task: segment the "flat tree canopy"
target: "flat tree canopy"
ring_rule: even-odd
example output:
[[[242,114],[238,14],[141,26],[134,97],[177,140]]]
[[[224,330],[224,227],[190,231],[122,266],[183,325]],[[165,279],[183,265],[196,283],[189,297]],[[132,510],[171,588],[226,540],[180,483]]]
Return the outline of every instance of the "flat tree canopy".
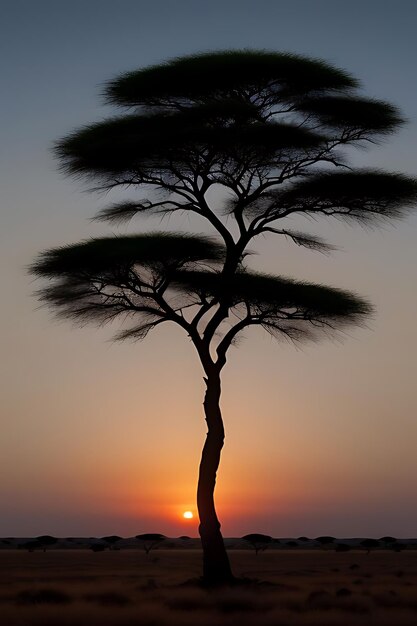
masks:
[[[335,248],[320,237],[290,228],[288,219],[298,215],[316,218],[333,217],[351,223],[376,224],[403,217],[414,208],[417,198],[417,180],[397,172],[352,167],[346,148],[372,146],[398,129],[405,120],[393,104],[361,96],[358,81],[348,73],[321,60],[280,52],[237,50],[191,55],[117,76],[105,85],[102,97],[115,108],[111,117],[76,130],[56,143],[55,152],[63,172],[87,180],[95,189],[121,191],[120,200],[101,209],[95,218],[112,224],[127,223],[135,217],[162,216],[178,212],[198,215],[210,229],[210,233],[156,231],[106,236],[47,250],[33,264],[30,271],[46,280],[38,296],[61,316],[82,323],[122,322],[117,339],[141,339],[165,321],[179,325],[194,345],[202,367],[206,388],[204,408],[208,431],[200,465],[197,500],[204,557],[203,578],[208,585],[234,580],[223,543],[213,497],[225,432],[220,408],[221,376],[229,349],[238,337],[253,325],[291,341],[313,340],[365,322],[374,309],[370,303],[353,291],[255,271],[250,266],[250,244],[261,235],[275,236],[315,252],[330,254]],[[137,197],[125,197],[125,192],[140,192]]]

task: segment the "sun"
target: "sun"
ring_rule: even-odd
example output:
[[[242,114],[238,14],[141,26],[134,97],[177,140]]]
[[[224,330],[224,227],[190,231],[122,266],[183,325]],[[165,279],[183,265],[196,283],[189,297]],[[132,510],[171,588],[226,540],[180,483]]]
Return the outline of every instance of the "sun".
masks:
[[[183,517],[186,519],[193,519],[194,515],[193,515],[192,511],[186,511],[183,513]]]

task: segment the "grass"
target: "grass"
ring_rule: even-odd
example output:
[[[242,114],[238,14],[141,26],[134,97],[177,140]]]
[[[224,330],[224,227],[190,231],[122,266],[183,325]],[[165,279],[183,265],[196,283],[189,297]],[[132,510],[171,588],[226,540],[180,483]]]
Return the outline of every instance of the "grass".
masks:
[[[404,626],[417,624],[417,560],[415,551],[396,553],[384,551],[367,554],[363,552],[338,553],[326,551],[267,551],[256,556],[250,551],[231,550],[230,556],[235,574],[255,581],[243,587],[206,590],[188,581],[199,579],[202,553],[197,550],[167,550],[159,549],[146,558],[144,552],[133,550],[110,551],[95,553],[85,550],[56,550],[44,553],[9,550],[0,552],[0,612],[2,623],[8,626],[186,626],[314,626]]]

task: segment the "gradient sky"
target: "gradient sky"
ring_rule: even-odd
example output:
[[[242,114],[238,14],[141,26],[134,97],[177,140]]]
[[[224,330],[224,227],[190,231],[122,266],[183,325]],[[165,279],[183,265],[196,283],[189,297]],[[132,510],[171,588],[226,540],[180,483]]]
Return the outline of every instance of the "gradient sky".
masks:
[[[117,74],[183,54],[229,48],[255,48],[286,51],[321,57],[347,70],[362,81],[364,95],[391,101],[400,107],[410,123],[381,147],[354,154],[352,163],[417,174],[416,5],[414,1],[248,0],[57,1],[1,0],[1,88],[0,214],[1,347],[0,536],[134,534],[151,531],[172,535],[197,535],[197,523],[181,520],[183,510],[193,510],[199,457],[205,434],[202,372],[191,346],[180,330],[165,324],[140,344],[112,343],[112,329],[77,328],[58,322],[30,296],[37,287],[24,270],[40,250],[113,231],[88,219],[108,202],[110,198],[88,193],[82,183],[62,177],[51,154],[51,143],[75,128],[114,113],[100,102],[101,83]],[[326,342],[297,349],[252,329],[232,352],[224,375],[222,404],[227,436],[215,497],[226,537],[261,531],[276,536],[332,534],[338,536],[417,536],[417,404],[416,379],[417,329],[417,212],[405,221],[373,231],[329,221],[307,223],[309,232],[324,235],[341,250],[328,258],[270,238],[258,243],[251,265],[258,269],[346,288],[368,297],[378,310],[366,329],[351,330],[342,342]],[[183,217],[168,222],[134,221],[129,232],[159,228],[204,230],[205,226]]]

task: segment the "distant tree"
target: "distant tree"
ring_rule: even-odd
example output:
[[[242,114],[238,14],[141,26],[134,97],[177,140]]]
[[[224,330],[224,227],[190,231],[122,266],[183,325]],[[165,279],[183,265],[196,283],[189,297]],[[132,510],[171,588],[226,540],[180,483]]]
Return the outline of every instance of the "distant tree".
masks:
[[[335,540],[335,538],[330,536],[320,536],[315,539],[316,543],[317,541],[320,545],[324,546],[329,544],[333,544],[333,543]]]
[[[299,537],[298,536],[298,541],[303,542],[307,542],[311,540],[307,537],[303,536]]]
[[[46,552],[47,548],[57,543],[58,539],[52,536],[47,535],[43,535],[36,538],[36,541],[41,545],[44,552]]]
[[[391,544],[395,543],[397,540],[397,539],[391,536],[385,536],[381,538],[378,540],[388,546]]]
[[[241,538],[248,543],[255,551],[256,555],[257,555],[259,551],[265,551],[267,548],[273,541],[272,537],[264,534],[253,533],[251,534],[247,534]]]
[[[140,541],[147,556],[149,555],[150,551],[160,545],[166,538],[164,535],[157,533],[144,533],[146,534],[137,535],[136,538]]]
[[[372,538],[368,538],[361,541],[360,544],[361,547],[366,548],[367,552],[367,554],[369,554],[371,550],[379,547],[381,543],[377,540]]]
[[[114,536],[106,536],[101,538],[101,540],[105,542],[109,545],[110,549],[115,549],[115,544],[121,540],[122,540],[122,537],[113,535]]]
[[[248,264],[249,252],[256,238],[272,235],[313,251],[328,253],[334,248],[318,237],[286,227],[286,220],[299,216],[316,219],[331,216],[350,222],[375,224],[402,216],[417,200],[417,185],[414,179],[398,174],[349,167],[345,148],[366,146],[395,131],[403,121],[393,105],[359,96],[357,81],[347,73],[322,61],[291,54],[247,50],[199,54],[125,74],[106,84],[106,102],[124,109],[124,114],[84,127],[60,141],[55,149],[64,170],[73,175],[85,177],[103,190],[139,189],[151,194],[149,199],[124,200],[102,210],[97,217],[112,224],[148,215],[165,216],[177,211],[195,215],[209,226],[215,238],[191,233],[151,233],[98,238],[44,252],[32,266],[33,273],[50,281],[39,296],[65,319],[101,324],[119,319],[133,321],[117,338],[141,340],[150,330],[166,322],[176,323],[193,343],[202,366],[206,388],[204,408],[208,430],[200,465],[197,496],[203,554],[203,578],[208,585],[233,581],[214,503],[214,489],[225,433],[220,406],[221,376],[230,348],[249,327],[263,328],[272,335],[293,341],[313,340],[348,326],[363,323],[373,308],[363,299],[348,291],[252,271]]]
[[[406,544],[403,544],[399,543],[397,539],[391,536],[385,536],[379,539],[379,541],[385,545],[385,547],[397,552],[400,552],[401,550],[406,548]]]
[[[297,541],[291,540],[287,542],[286,541],[286,545],[289,547],[298,547],[298,545],[299,545]]]

